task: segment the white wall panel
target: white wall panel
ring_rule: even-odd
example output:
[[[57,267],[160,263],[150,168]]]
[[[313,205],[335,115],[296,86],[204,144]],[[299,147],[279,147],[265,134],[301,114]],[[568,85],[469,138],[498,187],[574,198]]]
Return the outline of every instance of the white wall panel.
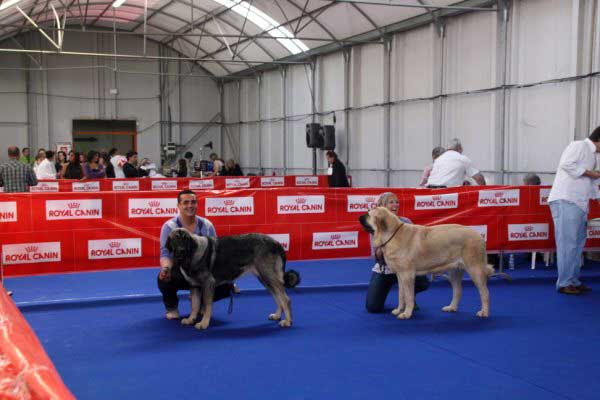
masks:
[[[563,150],[574,138],[574,106],[575,84],[571,82],[559,84],[527,88],[511,91],[510,96],[508,151],[508,164],[510,169],[514,171],[531,171],[548,172],[555,171]]]
[[[442,145],[446,146],[452,138],[459,138],[462,143],[465,155],[469,157],[479,170],[492,170],[496,166],[495,119],[495,93],[483,93],[448,97],[444,100],[443,109]]]
[[[402,103],[391,107],[390,164],[390,168],[395,170],[410,169],[421,169],[431,163],[431,151],[434,146],[433,139],[433,101],[422,101]]]
[[[286,115],[290,117],[286,123],[287,141],[287,169],[312,168],[312,150],[306,147],[305,128],[305,124],[311,122],[311,117],[306,115],[312,112],[311,98],[312,72],[308,66],[295,66],[288,68],[286,76]]]
[[[373,104],[382,102],[384,93],[383,82],[383,55],[384,49],[382,45],[365,45],[352,48],[351,69],[351,104],[355,107]]]
[[[27,127],[27,111],[26,80],[26,74],[21,71],[0,70],[0,160],[7,159],[7,148],[12,145],[16,145],[21,149],[28,146]],[[23,56],[17,55],[1,55],[0,62],[3,68],[18,68],[23,67]]]
[[[319,102],[321,111],[340,110],[344,108],[344,92],[345,88],[344,75],[344,59],[342,51],[320,58],[319,73],[319,84],[318,91],[320,100]]]
[[[429,97],[434,95],[434,76],[435,72],[438,68],[434,62],[435,56],[435,42],[437,33],[432,25],[395,35],[393,42],[393,48],[391,56],[391,88],[390,95],[392,101],[396,100],[423,97]]]
[[[444,53],[444,93],[460,92],[467,90],[481,89],[496,86],[496,39],[497,15],[493,13],[474,13],[450,19],[446,26]]]
[[[350,114],[350,123],[352,127],[350,141],[351,145],[350,164],[352,168],[371,169],[380,169],[385,168],[383,156],[384,152],[383,117],[384,113],[382,108],[370,108],[359,111],[352,111]]]
[[[240,126],[240,165],[245,168],[244,173],[248,172],[257,173],[260,168],[260,147],[259,143],[260,125],[257,121],[253,123],[245,123]],[[258,80],[243,80],[241,83],[241,120],[246,122],[259,120]]]
[[[265,120],[271,120],[274,122],[263,122],[261,129],[261,139],[263,144],[261,157],[265,168],[272,168],[283,169],[283,123],[281,119],[283,116],[283,85],[282,74],[278,71],[274,71],[263,74],[261,93],[261,118]]]
[[[577,62],[577,33],[579,1],[549,0],[528,0],[514,2],[512,17],[512,33],[511,37],[512,45],[510,83],[524,83],[540,81],[575,75]]]

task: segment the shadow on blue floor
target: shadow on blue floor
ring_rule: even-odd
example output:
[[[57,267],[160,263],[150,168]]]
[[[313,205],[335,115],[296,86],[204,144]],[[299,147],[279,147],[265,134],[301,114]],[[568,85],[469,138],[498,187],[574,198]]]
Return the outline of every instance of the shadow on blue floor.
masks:
[[[9,279],[5,285],[16,292],[15,299],[63,378],[78,399],[230,399],[237,398],[338,399],[395,398],[406,399],[596,399],[600,389],[600,381],[595,379],[600,363],[596,346],[600,337],[600,272],[595,264],[583,270],[593,293],[570,297],[555,293],[552,271],[516,269],[513,283],[498,279],[491,282],[492,317],[484,321],[473,316],[480,306],[476,290],[467,282],[459,313],[445,314],[439,309],[450,301],[451,290],[447,282],[437,281],[417,298],[421,308],[410,321],[399,321],[388,312],[396,303],[395,291],[388,297],[386,314],[369,314],[363,309],[371,260],[339,260],[289,264],[302,273],[302,288],[289,291],[294,310],[294,327],[284,330],[265,318],[274,310],[273,300],[250,279],[239,282],[245,292],[235,298],[233,314],[227,314],[227,300],[216,303],[212,327],[205,333],[162,318],[163,308],[155,288],[156,269]],[[189,313],[189,301],[180,302],[182,314]],[[51,301],[70,298],[84,300],[58,303]]]

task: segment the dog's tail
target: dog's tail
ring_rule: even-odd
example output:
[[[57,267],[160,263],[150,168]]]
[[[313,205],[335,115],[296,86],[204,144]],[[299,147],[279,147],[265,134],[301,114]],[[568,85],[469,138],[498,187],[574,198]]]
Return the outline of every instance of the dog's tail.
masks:
[[[300,276],[300,274],[296,271],[294,270],[284,271],[284,286],[287,288],[293,288],[297,286],[300,282],[301,281]]]

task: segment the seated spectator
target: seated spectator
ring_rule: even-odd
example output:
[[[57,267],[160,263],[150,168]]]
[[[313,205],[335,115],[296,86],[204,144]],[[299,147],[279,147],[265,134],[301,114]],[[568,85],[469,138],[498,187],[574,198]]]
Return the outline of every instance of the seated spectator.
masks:
[[[46,158],[45,150],[43,149],[39,149],[33,164],[33,169],[36,174],[37,174],[37,169],[39,166]]]
[[[528,185],[537,186],[541,185],[541,180],[539,176],[533,173],[528,173],[523,179],[523,185]]]
[[[425,187],[427,184],[428,179],[431,173],[431,171],[433,167],[433,163],[432,163],[424,169],[421,180],[419,184],[419,187]],[[447,150],[442,147],[435,147],[432,151],[432,160],[434,163],[436,159],[446,151]]]
[[[466,178],[472,177],[478,185],[486,185],[485,179],[478,169],[475,168],[473,162],[467,157],[462,154],[463,150],[461,143],[459,139],[452,139],[446,151],[435,160],[429,177],[427,183],[427,187],[432,188],[438,188],[462,186]]]
[[[216,176],[220,175],[222,170],[225,166],[224,162],[221,158],[220,159],[216,153],[211,153],[210,156],[210,160],[212,161],[213,165],[213,174]]]
[[[233,159],[229,159],[225,164],[225,165],[221,170],[221,171],[219,175],[224,176],[244,176],[244,175],[240,167]]]
[[[123,173],[126,178],[137,178],[141,177],[148,176],[148,172],[142,169],[138,168],[138,153],[134,151],[129,151],[126,155],[127,162],[123,166]]]
[[[24,147],[26,148],[23,148],[21,154],[22,154],[19,160],[22,163],[28,165],[32,165],[34,160],[33,159],[30,153],[30,149],[28,147]]]
[[[79,153],[71,151],[69,154],[69,161],[63,168],[61,174],[61,178],[66,179],[73,179],[80,180],[84,178],[84,173],[82,165],[80,164],[80,160]]]
[[[86,155],[82,152],[77,154],[79,154],[79,161],[82,166],[86,163]]]
[[[56,154],[56,158],[55,167],[57,172],[60,173],[62,172],[64,166],[68,163],[66,153],[63,151],[58,151]]]
[[[187,177],[188,175],[187,163],[185,159],[179,159],[178,164],[177,177]]]
[[[90,150],[87,155],[87,163],[84,164],[83,168],[84,174],[87,179],[98,179],[106,177],[105,166],[100,163],[100,153],[94,150]]]
[[[112,174],[114,178],[124,178],[126,177],[123,170],[123,165],[127,162],[127,158],[120,154],[118,149],[113,148],[109,154],[111,155],[110,161]],[[107,174],[108,177],[108,171]]]
[[[38,180],[45,179],[57,179],[57,174],[55,166],[54,157],[55,156],[53,151],[50,150],[45,153],[46,158],[39,163],[36,170],[36,176]]]

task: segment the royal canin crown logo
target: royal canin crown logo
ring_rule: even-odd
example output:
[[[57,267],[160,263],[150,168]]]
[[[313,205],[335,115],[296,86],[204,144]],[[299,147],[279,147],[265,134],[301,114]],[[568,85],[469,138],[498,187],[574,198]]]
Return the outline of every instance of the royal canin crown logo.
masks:
[[[80,203],[76,202],[72,202],[67,204],[68,208],[73,209],[78,209],[80,207]]]
[[[523,229],[528,232],[535,230],[534,229],[534,227],[532,226],[527,226]]]
[[[340,239],[341,237],[341,235],[339,234],[333,234],[335,235],[331,235],[331,239],[334,240]]]
[[[112,241],[114,242],[109,242],[109,247],[113,248],[117,248],[121,247],[121,243],[120,242]]]
[[[148,204],[151,207],[158,207],[160,205],[160,201],[156,200],[151,200],[153,201],[149,201]]]
[[[236,203],[234,202],[236,201],[229,199],[228,200],[224,200],[224,204],[228,206],[230,206]]]
[[[498,197],[503,197],[504,193],[502,192],[495,192],[494,196],[500,198]]]
[[[38,246],[28,246],[24,248],[26,249],[25,250],[29,253],[37,252],[39,248]]]
[[[433,197],[432,195],[432,200],[440,200],[442,199],[441,195],[434,195]]]
[[[297,204],[302,204],[306,203],[307,199],[305,198],[299,198],[295,199],[295,201]]]
[[[374,202],[376,201],[375,197],[367,197],[365,198],[366,202]]]

